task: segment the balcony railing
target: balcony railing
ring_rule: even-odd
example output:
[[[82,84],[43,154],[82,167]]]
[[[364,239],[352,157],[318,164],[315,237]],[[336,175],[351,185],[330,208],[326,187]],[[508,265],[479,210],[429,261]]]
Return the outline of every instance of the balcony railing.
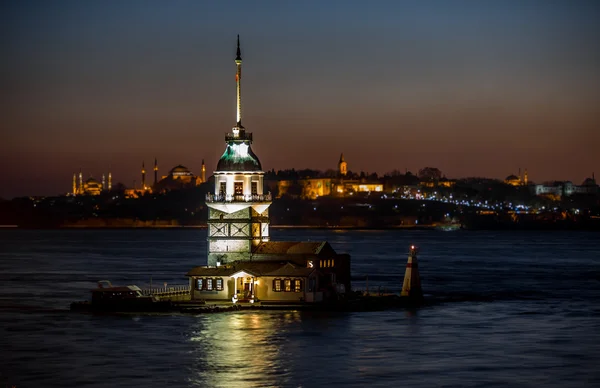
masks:
[[[206,203],[225,202],[272,202],[272,197],[271,193],[266,194],[262,195],[255,194],[251,195],[215,195],[210,193],[206,195]]]
[[[252,144],[252,133],[248,133],[244,132],[240,132],[237,136],[232,133],[226,133],[225,136],[225,140],[226,142],[233,141],[250,141]]]

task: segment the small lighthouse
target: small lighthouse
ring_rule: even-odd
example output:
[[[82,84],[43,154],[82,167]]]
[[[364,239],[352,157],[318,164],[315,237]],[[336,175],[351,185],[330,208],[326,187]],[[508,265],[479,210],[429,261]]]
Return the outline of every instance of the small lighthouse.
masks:
[[[417,253],[418,255],[418,249],[415,245],[411,245],[409,251],[404,280],[402,289],[401,293],[401,297],[407,297],[411,299],[417,300],[421,300],[423,297],[418,266]]]

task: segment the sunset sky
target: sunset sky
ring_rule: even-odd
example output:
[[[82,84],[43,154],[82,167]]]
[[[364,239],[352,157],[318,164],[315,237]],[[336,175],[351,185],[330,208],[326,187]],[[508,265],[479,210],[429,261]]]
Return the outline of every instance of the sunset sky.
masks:
[[[476,176],[503,178],[527,167],[531,181],[571,180],[578,185],[600,167],[600,1],[446,1],[77,1],[49,1],[3,1],[0,5],[0,98],[2,118],[0,136],[0,197],[64,194],[70,190],[72,174],[82,169],[85,177],[99,177],[110,168],[114,183],[139,184],[142,160],[149,171],[156,156],[161,175],[179,163],[199,174],[202,158],[212,172],[225,148],[224,136],[235,124],[235,35],[241,36],[243,65],[243,124],[254,137],[253,147],[265,170],[292,168],[334,169],[342,151],[351,170],[384,173],[394,169],[415,171],[426,166],[438,167],[449,178]]]

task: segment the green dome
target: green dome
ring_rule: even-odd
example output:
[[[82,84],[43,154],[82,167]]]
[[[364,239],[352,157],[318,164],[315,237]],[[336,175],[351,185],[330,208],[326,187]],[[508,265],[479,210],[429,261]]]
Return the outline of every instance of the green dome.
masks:
[[[229,142],[225,151],[218,162],[216,171],[262,171],[261,165],[258,157],[253,152],[250,145],[246,142]]]

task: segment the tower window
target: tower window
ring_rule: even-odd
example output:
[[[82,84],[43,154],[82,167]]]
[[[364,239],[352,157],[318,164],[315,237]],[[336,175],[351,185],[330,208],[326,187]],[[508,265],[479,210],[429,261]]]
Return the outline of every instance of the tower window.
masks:
[[[221,196],[225,195],[226,191],[226,184],[225,182],[221,182],[220,184],[220,188],[219,193]]]
[[[258,193],[258,182],[251,182],[251,194],[253,195],[257,195]]]
[[[234,195],[243,195],[243,182],[235,182],[234,185]]]

